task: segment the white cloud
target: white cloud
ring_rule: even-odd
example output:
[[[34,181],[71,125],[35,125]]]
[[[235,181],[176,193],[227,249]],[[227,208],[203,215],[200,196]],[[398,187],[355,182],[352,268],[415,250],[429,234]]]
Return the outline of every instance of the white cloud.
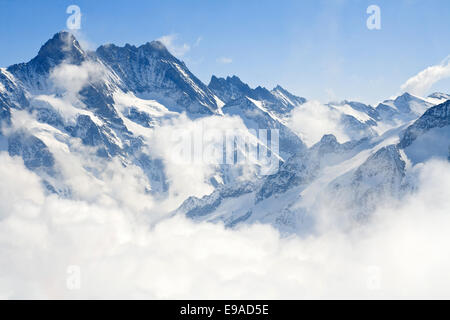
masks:
[[[98,46],[94,43],[90,41],[87,37],[82,31],[81,29],[73,29],[68,32],[70,32],[75,36],[80,45],[83,50],[88,50],[95,51]]]
[[[217,62],[224,64],[229,64],[233,62],[232,58],[226,57],[221,57],[217,59]]]
[[[168,34],[170,35],[165,35],[156,40],[158,40],[165,45],[170,52],[177,57],[181,58],[182,57],[188,52],[191,50],[191,46],[187,43],[179,44],[176,43],[178,36],[177,34]],[[197,40],[198,44],[202,40]]]
[[[73,102],[76,98],[80,90],[89,83],[97,83],[106,73],[106,71],[102,65],[89,61],[84,61],[81,65],[77,65],[64,63],[59,65],[53,69],[50,75],[50,79],[55,87],[56,88],[64,91],[70,101]]]
[[[316,101],[309,101],[304,104],[295,108],[291,113],[291,116],[288,124],[289,128],[301,136],[302,140],[309,146],[310,146],[316,143],[326,134],[331,134],[335,135],[339,142],[346,142],[349,138],[345,132],[345,130],[340,123],[341,114],[336,110],[331,108]]]
[[[450,258],[448,254],[450,219],[450,165],[446,162],[432,162],[417,168],[421,185],[417,192],[398,205],[393,204],[375,214],[375,218],[368,224],[347,232],[330,229],[306,238],[292,237],[283,239],[269,226],[255,225],[234,230],[224,229],[221,224],[194,223],[182,217],[172,217],[156,223],[151,209],[143,211],[132,203],[143,201],[135,197],[139,190],[123,194],[127,201],[114,201],[117,195],[129,181],[124,180],[117,167],[105,171],[109,182],[117,180],[106,188],[115,190],[110,198],[78,196],[75,201],[45,194],[36,175],[26,170],[20,159],[0,153],[0,298],[243,298],[357,298],[448,298],[450,294]],[[66,286],[67,266],[78,265],[81,271],[81,286],[79,290],[69,290]],[[85,179],[85,188],[98,188],[90,179]]]
[[[439,81],[450,77],[450,55],[441,63],[437,65],[431,66],[420,72],[416,75],[407,80],[401,87],[402,90],[413,94],[420,95],[424,95],[433,85]]]
[[[182,116],[168,121],[161,126],[154,129],[148,138],[149,152],[154,158],[163,159],[166,173],[170,182],[170,198],[167,202],[171,209],[176,209],[186,197],[193,196],[201,197],[214,191],[209,180],[219,172],[218,164],[223,163],[220,161],[214,161],[208,162],[206,157],[208,151],[205,146],[216,146],[214,150],[218,150],[222,151],[223,133],[228,130],[235,132],[241,131],[248,132],[241,119],[237,117],[223,116],[213,116],[192,120],[183,114]],[[251,174],[251,172],[241,172],[242,178],[246,178],[245,174]],[[196,148],[200,143],[203,148]],[[233,174],[231,168],[229,175]],[[188,154],[188,159],[184,157]]]

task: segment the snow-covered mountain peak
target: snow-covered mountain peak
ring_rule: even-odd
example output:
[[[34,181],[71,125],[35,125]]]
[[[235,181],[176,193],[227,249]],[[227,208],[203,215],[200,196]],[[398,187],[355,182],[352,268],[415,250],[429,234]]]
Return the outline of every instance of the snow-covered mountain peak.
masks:
[[[401,95],[393,99],[388,99],[377,105],[376,110],[380,116],[383,122],[397,125],[401,124],[406,123],[415,119],[419,116],[423,114],[427,109],[434,105],[434,103],[430,102],[425,99],[411,94],[406,92]]]
[[[56,65],[57,64],[67,59],[71,60],[70,63],[78,64],[86,58],[86,54],[77,40],[74,35],[66,31],[62,31],[57,33],[43,45],[40,49],[38,53],[38,58],[43,58],[52,59]]]
[[[271,92],[272,94],[280,100],[287,106],[298,106],[306,102],[306,99],[302,97],[297,96],[291,93],[287,90],[279,85],[277,85]]]
[[[438,104],[441,103],[446,102],[444,101],[450,100],[450,95],[445,93],[437,92],[435,92],[427,96],[427,101]]]
[[[101,45],[96,51],[102,55],[107,55],[109,52],[114,51],[125,50],[139,53],[145,56],[152,56],[160,58],[165,58],[170,60],[175,58],[176,62],[183,63],[179,61],[173,56],[162,42],[158,40],[153,40],[155,41],[147,42],[139,46],[134,45],[127,43],[122,47],[116,45],[111,43],[107,44]]]
[[[48,78],[51,72],[55,67],[64,63],[76,65],[80,65],[88,59],[88,54],[83,50],[73,34],[63,31],[57,33],[41,47],[36,57],[25,63],[14,64],[6,69],[23,83],[30,91],[37,92],[45,90],[49,88]]]
[[[277,84],[273,89],[273,91],[287,92],[288,91],[281,86],[282,85]]]
[[[241,86],[250,89],[250,87],[245,83],[237,76],[235,75],[225,77],[227,78],[218,77],[214,75],[212,75],[210,82],[208,86],[214,86],[218,84],[224,85],[225,84],[233,84],[237,86]]]
[[[228,103],[234,100],[239,99],[246,96],[253,98],[255,97],[251,89],[247,83],[242,82],[240,78],[234,75],[232,77],[228,76],[225,78],[219,78],[213,75],[208,86],[223,102]]]
[[[424,99],[406,92],[392,100],[388,100],[384,101],[384,103],[391,104],[397,109],[397,111],[404,113],[408,113],[412,111],[416,111],[413,108],[412,104],[422,104],[426,105],[428,104]]]
[[[172,192],[177,178],[163,151],[153,152],[156,135],[164,130],[163,141],[171,132],[171,119],[184,121],[183,112],[194,121],[211,120],[206,116],[218,115],[236,120],[248,130],[243,135],[249,142],[240,150],[236,138],[236,155],[241,155],[255,146],[265,149],[276,159],[275,170],[261,175],[258,161],[250,162],[250,174],[242,174],[247,168],[222,164],[209,168],[203,180],[215,191],[199,200],[186,191],[177,201],[188,199],[179,211],[192,218],[211,221],[224,221],[229,228],[242,223],[264,222],[272,224],[281,230],[297,232],[309,218],[305,215],[324,199],[336,199],[343,209],[354,208],[358,214],[369,214],[385,197],[403,192],[406,172],[405,164],[422,162],[432,156],[449,157],[450,125],[449,101],[436,107],[436,101],[447,100],[448,95],[436,93],[425,99],[407,93],[379,104],[376,108],[360,102],[346,100],[325,105],[305,104],[306,99],[296,96],[279,85],[270,90],[262,86],[251,87],[236,76],[220,78],[213,75],[208,87],[201,81],[159,41],[148,42],[139,46],[128,44],[121,47],[113,44],[102,45],[94,52],[85,52],[72,34],[61,31],[47,41],[31,61],[0,70],[0,126],[7,128],[1,140],[10,155],[23,157],[25,166],[39,174],[50,192],[69,196],[71,185],[66,185],[61,170],[61,145],[69,152],[91,157],[95,163],[119,160],[123,166],[136,165],[148,181],[148,193],[162,199]],[[291,125],[309,130],[306,122],[292,122],[294,111],[302,112],[307,122],[326,127],[318,134],[315,145],[307,147]],[[341,130],[350,141],[341,144]],[[86,167],[86,172],[94,175],[99,172]],[[32,125],[22,126],[23,117]],[[336,136],[323,133],[335,132]]]
[[[168,51],[166,47],[162,42],[158,40],[153,40],[155,41],[148,42],[145,44],[143,45],[146,47],[150,47],[155,50],[163,51],[164,52]]]
[[[450,99],[450,95],[448,94],[443,93],[439,92],[435,92],[429,95],[427,96],[431,98],[442,99],[448,99],[446,100]]]
[[[246,97],[256,101],[260,101],[263,102],[267,109],[279,118],[282,119],[288,116],[291,110],[307,101],[305,98],[298,97],[292,94],[280,86],[278,86],[271,91],[264,87],[258,86],[253,89],[247,84],[241,81],[239,77],[235,76],[223,78],[212,76],[210,83],[208,86],[219,98],[227,104],[231,103],[236,104],[234,100],[241,100]]]
[[[402,111],[403,107],[405,107],[405,104],[407,104],[412,101],[424,101],[424,100],[407,92],[406,92],[394,99],[394,103],[399,109],[399,111]],[[408,108],[404,108],[404,111],[408,112],[409,110]]]
[[[221,102],[208,87],[192,74],[183,62],[174,57],[160,41],[152,41],[138,47],[127,44],[123,47],[110,44],[100,46],[96,51],[97,56],[121,78],[125,85],[125,90],[130,90],[141,97],[159,101],[174,111],[182,112],[187,111],[189,115],[220,113]]]
[[[224,78],[217,78],[216,76],[212,76],[209,86],[209,88],[215,92],[217,96],[227,103],[233,100],[238,99],[245,97],[251,98],[255,100],[262,100],[273,101],[274,97],[269,90],[261,86],[257,86],[257,87],[253,89],[246,83],[242,82],[240,78],[234,75],[235,76]]]

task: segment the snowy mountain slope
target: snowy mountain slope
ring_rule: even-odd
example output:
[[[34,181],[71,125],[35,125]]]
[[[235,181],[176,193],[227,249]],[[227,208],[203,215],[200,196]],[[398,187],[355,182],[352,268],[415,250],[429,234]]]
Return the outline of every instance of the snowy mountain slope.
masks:
[[[327,105],[334,108],[346,115],[352,116],[359,121],[363,123],[366,123],[370,125],[376,125],[376,121],[380,121],[381,119],[376,109],[369,105],[364,104],[360,102],[344,100],[340,102],[331,102]]]
[[[400,140],[406,127],[412,122],[403,123],[389,130],[360,139],[340,144],[333,135],[326,135],[316,144],[307,150],[294,155],[282,164],[278,172],[260,181],[252,192],[232,198],[222,198],[218,189],[214,197],[222,200],[215,211],[210,209],[206,215],[196,216],[196,211],[203,207],[203,200],[191,201],[189,212],[198,219],[210,221],[222,221],[228,226],[235,226],[241,223],[266,222],[273,224],[284,233],[303,233],[313,227],[316,217],[313,212],[320,211],[321,203],[326,203],[340,212],[349,213],[354,221],[361,221],[370,217],[370,213],[379,205],[391,198],[399,199],[408,191],[406,164],[402,154],[402,150],[395,146]],[[360,123],[368,122],[369,126],[378,125],[382,121],[375,108],[355,102],[346,101],[342,103],[330,103],[328,107],[338,109],[344,115],[351,116]],[[344,222],[350,217],[341,217]],[[444,119],[447,114],[442,112]],[[432,113],[432,108],[427,112]]]
[[[37,56],[28,62],[10,66],[7,70],[18,80],[22,83],[31,99],[39,95],[53,95],[57,98],[67,98],[74,105],[82,109],[87,109],[91,111],[104,121],[121,127],[125,130],[113,105],[112,93],[119,85],[120,79],[106,68],[97,58],[84,51],[73,35],[67,32],[59,32],[42,46]]]
[[[242,224],[270,223],[285,234],[312,232],[322,205],[332,203],[336,211],[350,212],[355,221],[365,220],[388,197],[399,199],[409,190],[407,167],[434,157],[448,158],[450,137],[448,101],[436,106],[449,96],[438,92],[423,99],[406,93],[392,100],[387,100],[375,108],[359,102],[349,101],[327,104],[326,108],[336,114],[350,141],[340,144],[334,135],[324,135],[320,141],[308,148],[287,124],[292,111],[305,107],[305,99],[294,95],[279,86],[270,91],[262,87],[252,89],[235,76],[224,79],[213,77],[207,87],[190,72],[184,63],[172,56],[160,42],[151,42],[138,47],[105,45],[92,52],[84,51],[74,36],[66,32],[60,32],[42,46],[37,56],[30,61],[0,70],[0,149],[22,158],[26,167],[39,175],[48,191],[66,197],[76,197],[71,188],[79,180],[67,178],[70,170],[93,177],[102,183],[106,169],[117,164],[123,167],[135,167],[144,181],[145,195],[162,202],[174,186],[174,171],[169,171],[166,155],[159,150],[174,130],[182,130],[184,126],[208,128],[208,122],[222,129],[231,129],[250,144],[233,149],[233,158],[246,153],[246,149],[258,149],[273,155],[279,165],[279,169],[264,176],[264,165],[254,159],[245,164],[221,163],[207,167],[204,179],[210,194],[197,197],[186,195],[179,203],[186,199],[176,212],[198,221],[222,222],[228,227],[238,227]],[[274,128],[279,131],[279,140],[269,143]],[[190,163],[178,167],[177,171],[193,169]],[[223,128],[222,123],[232,123],[244,131],[231,127]],[[260,134],[259,129],[268,131],[268,142]]]
[[[194,197],[190,197],[184,202],[177,211],[185,213],[188,217],[193,218],[197,218],[208,215],[216,210],[221,204],[225,199],[232,198],[240,197],[254,191],[256,187],[254,183],[250,182],[243,182],[230,186],[222,186],[216,189],[212,194],[205,196],[201,199]]]
[[[4,68],[0,68],[0,98],[3,104],[12,107],[19,109],[23,108],[28,106],[28,103],[23,86],[15,79],[13,75]]]
[[[213,75],[208,86],[225,104],[222,109],[224,115],[236,116],[240,117],[244,122],[247,128],[253,130],[261,130],[275,129],[279,131],[279,153],[282,158],[286,159],[305,148],[304,144],[298,136],[290,129],[286,125],[285,119],[293,109],[306,101],[306,99],[295,96],[278,85],[274,90],[270,91],[262,87],[252,89],[245,83],[244,83],[236,76],[224,78],[218,78]]]
[[[278,196],[275,201],[272,199],[267,199],[259,202],[255,202],[255,192],[251,192],[252,189],[242,189],[236,186],[236,188],[232,188],[225,194],[233,197],[226,196],[218,189],[212,194],[201,199],[195,198],[190,198],[177,210],[176,214],[183,214],[188,211],[188,216],[195,221],[206,221],[214,223],[222,223],[227,227],[232,228],[247,224],[260,223],[265,223],[270,224],[280,230],[283,234],[302,233],[307,233],[311,231],[312,221],[303,209],[290,209],[299,200],[300,187],[294,188]]]
[[[380,116],[382,121],[393,124],[397,125],[403,123],[413,120],[424,113],[427,109],[433,105],[433,104],[429,102],[424,99],[414,96],[408,93],[404,93],[393,100],[386,100],[378,105],[376,109]]]
[[[404,188],[405,178],[405,164],[398,149],[395,145],[389,145],[380,149],[369,157],[364,163],[354,170],[339,177],[329,184],[326,193],[336,211],[349,212],[354,215],[356,219],[367,219],[371,212],[375,210],[379,204],[392,198],[399,199]]]
[[[233,100],[225,105],[222,110],[225,115],[233,116],[237,116],[241,118],[248,129],[252,129],[258,132],[258,130],[266,130],[275,129],[279,131],[279,153],[283,159],[288,159],[291,155],[304,149],[305,145],[300,138],[283,123],[283,121],[271,113],[263,101],[259,101],[246,97],[234,100]]]
[[[95,52],[85,52],[71,33],[60,32],[44,44],[36,57],[27,63],[23,63],[1,70],[1,115],[4,123],[13,126],[6,131],[10,137],[10,155],[22,156],[34,172],[46,171],[55,173],[59,164],[58,159],[50,161],[53,147],[62,141],[70,152],[76,152],[74,147],[78,139],[91,156],[111,161],[117,157],[124,166],[133,164],[141,168],[150,182],[152,193],[161,195],[168,191],[170,183],[166,175],[164,162],[153,155],[147,141],[155,135],[152,129],[165,125],[167,121],[180,117],[182,111],[193,119],[214,114],[220,116],[223,103],[187,69],[183,63],[174,57],[158,42],[148,43],[137,48],[129,45],[122,48],[112,45],[102,46]],[[208,182],[216,186],[239,179],[240,168],[232,169],[227,165],[218,165],[212,175],[217,177]],[[277,128],[281,126],[278,121],[265,114],[266,121],[262,128]],[[29,141],[34,141],[37,148],[29,148]],[[294,134],[289,138],[301,144]],[[42,133],[47,137],[45,142],[39,138]],[[20,133],[17,137],[13,135],[16,131]],[[159,100],[147,99],[152,96]],[[15,112],[24,109],[25,113]],[[261,146],[266,145],[255,140]]]
[[[29,94],[25,90],[24,85],[7,70],[2,68],[0,72],[0,136],[2,136],[2,149],[7,151],[12,156],[18,156],[22,157],[26,167],[31,170],[40,171],[46,177],[54,173],[53,169],[54,159],[52,154],[42,140],[29,133],[26,129],[19,128],[16,130],[10,130],[13,123],[14,113],[30,107],[30,103],[28,99]]]
[[[80,45],[73,35],[67,32],[59,32],[51,39],[44,44],[39,51],[36,57],[26,63],[15,64],[6,69],[11,73],[27,87],[29,91],[36,92],[47,90],[51,85],[48,78],[50,71],[56,66],[64,62],[70,64],[79,65],[87,59],[87,54],[82,50]]]
[[[431,103],[435,104],[439,104],[444,102],[448,100],[450,100],[450,95],[448,94],[443,93],[439,92],[435,92],[427,96],[426,100]]]
[[[208,86],[224,103],[228,103],[234,100],[242,98],[247,96],[252,98],[256,98],[256,93],[245,83],[241,81],[239,77],[235,76],[224,78],[219,78],[213,75]]]
[[[284,234],[312,232],[314,223],[314,215],[310,212],[318,199],[317,196],[332,180],[348,171],[355,170],[368,158],[375,147],[382,148],[382,143],[372,143],[367,139],[343,144],[339,144],[334,136],[324,136],[321,141],[309,149],[293,156],[281,165],[278,172],[258,181],[244,193],[226,192],[233,196],[222,196],[221,190],[217,190],[210,196],[206,196],[201,199],[191,198],[180,207],[177,213],[189,212],[189,216],[196,220],[218,222],[222,222],[229,227],[235,227],[242,223],[269,223],[275,226]],[[315,190],[312,195],[313,199],[308,194],[310,190]]]
[[[259,86],[254,89],[250,88],[249,85],[241,81],[239,77],[235,76],[224,78],[218,78],[213,75],[208,86],[225,104],[231,103],[236,104],[235,100],[241,100],[246,97],[261,102],[270,113],[281,119],[285,118],[292,109],[306,102],[306,99],[301,97],[296,96],[290,93],[279,85],[270,91],[263,87]]]
[[[300,105],[306,102],[307,101],[305,98],[297,96],[291,93],[279,85],[277,85],[271,92],[286,108],[283,112],[283,113],[290,109],[291,107],[295,107]]]
[[[380,206],[391,200],[399,200],[414,187],[410,185],[407,162],[410,162],[408,148],[404,149],[406,140],[411,136],[412,132],[424,132],[424,129],[412,129],[424,127],[421,122],[428,124],[424,128],[431,130],[428,126],[444,128],[448,132],[448,122],[450,118],[447,103],[429,109],[415,124],[406,129],[411,123],[406,123],[387,131],[382,135],[341,144],[331,135],[324,136],[321,141],[304,152],[294,155],[282,164],[278,172],[259,181],[251,191],[232,197],[222,197],[219,189],[215,192],[214,199],[221,199],[215,211],[210,208],[201,215],[195,214],[203,208],[208,199],[191,199],[189,207],[190,216],[202,221],[223,222],[226,226],[231,227],[254,222],[269,223],[275,226],[284,234],[313,232],[315,223],[324,205],[328,208],[332,208],[336,214],[332,221],[337,225],[347,228],[352,222],[359,223],[370,218],[370,214]],[[427,140],[430,144],[440,145],[440,150],[448,153],[448,135],[444,135],[445,145],[439,144],[439,139]],[[179,212],[187,209],[182,206]]]
[[[180,112],[186,110],[190,114],[207,114],[220,113],[220,109],[223,104],[214,95],[203,83],[188,70],[185,64],[172,56],[160,41],[154,41],[138,47],[132,46],[128,44],[123,47],[119,47],[112,44],[100,46],[97,50],[96,53],[104,62],[112,68],[123,81],[126,89],[130,90],[139,96],[160,101],[161,103],[174,110]]]
[[[54,162],[55,161],[53,156],[46,145],[38,138],[26,132],[15,132],[8,137],[8,151],[11,156],[21,156],[23,159],[26,167],[31,170],[42,169],[48,173],[50,173],[53,168]]]
[[[416,97],[408,93],[404,93],[394,99],[386,100],[375,108],[369,105],[358,102],[345,100],[338,103],[329,102],[328,106],[336,110],[341,114],[340,123],[349,137],[353,140],[368,137],[372,137],[383,134],[388,130],[392,129],[416,119],[421,115],[429,108],[441,100]]]
[[[19,82],[15,79],[13,75],[3,68],[0,68],[0,129],[2,128],[2,124],[7,125],[11,125],[11,108],[20,109],[28,107],[29,103],[25,95],[26,94],[24,89]],[[0,133],[1,136],[1,130]]]
[[[308,116],[310,115],[319,114],[327,118],[330,126],[330,132],[323,133],[332,133],[339,137],[340,141],[354,140],[381,135],[390,130],[410,122],[416,119],[432,106],[438,103],[441,100],[430,98],[421,98],[406,93],[394,99],[386,100],[375,108],[369,105],[355,101],[330,102],[323,106],[315,106],[320,109],[315,112],[310,105],[308,110],[302,112],[301,108],[294,110],[293,117],[298,120],[298,117],[302,115]]]
[[[414,163],[423,162],[433,157],[450,158],[450,100],[447,101],[429,109],[417,120],[405,130],[404,134],[398,145],[400,148],[404,149],[407,156]]]
[[[256,198],[259,201],[284,192],[295,187],[300,186],[306,187],[314,181],[318,176],[323,168],[342,162],[354,156],[361,150],[370,146],[369,139],[362,139],[358,141],[349,142],[342,144],[338,143],[336,137],[332,135],[325,135],[319,142],[307,150],[300,151],[281,165],[278,172],[266,178],[258,192]]]
[[[352,139],[350,140],[358,140],[367,137],[373,137],[379,134],[378,121],[380,121],[380,117],[377,111],[372,107],[359,102],[345,100],[338,103],[329,103],[328,106],[340,114],[340,126],[345,129],[346,135]]]
[[[67,135],[81,140],[82,144],[91,149],[97,157],[111,159],[118,156],[124,164],[135,164],[141,167],[153,183],[153,190],[160,191],[167,189],[160,163],[141,150],[144,145],[142,139],[128,130],[124,123],[121,111],[125,112],[127,117],[139,122],[144,114],[137,112],[135,106],[141,104],[135,103],[126,110],[116,108],[117,92],[122,92],[123,82],[113,71],[94,55],[84,52],[75,38],[69,32],[59,32],[43,46],[37,56],[29,62],[9,67],[7,71],[2,70],[2,84],[5,73],[14,82],[20,84],[16,87],[25,90],[18,97],[26,97],[14,105],[16,109],[26,109],[30,116],[26,127],[20,124],[23,114],[11,117],[18,122],[11,125],[21,134],[11,133],[9,139],[9,154],[23,157],[27,166],[35,171],[42,171],[37,167],[48,168],[55,166],[50,149],[36,135],[45,130],[39,123],[46,124],[53,128],[52,138],[46,141],[51,144],[60,137]],[[162,106],[158,112],[151,112],[154,119],[149,119],[149,123],[170,112]],[[65,139],[66,146],[71,150],[75,141]],[[2,87],[12,87],[8,83]],[[10,95],[16,91],[9,89]]]

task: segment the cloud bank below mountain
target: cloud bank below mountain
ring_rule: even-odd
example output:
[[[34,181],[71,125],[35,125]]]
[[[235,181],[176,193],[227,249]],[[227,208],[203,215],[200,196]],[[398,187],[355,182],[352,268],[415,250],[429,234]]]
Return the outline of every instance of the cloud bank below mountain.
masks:
[[[152,213],[158,209],[144,192],[137,175],[115,166],[105,171],[105,183],[98,184],[92,177],[83,177],[83,187],[100,192],[96,197],[80,192],[71,200],[45,194],[38,176],[25,169],[21,160],[1,152],[0,157],[0,249],[0,298],[7,298],[270,298],[304,298],[327,297],[349,298],[382,297],[449,297],[450,279],[447,271],[450,266],[448,251],[450,220],[448,209],[450,205],[450,163],[435,161],[415,167],[420,189],[400,204],[388,204],[377,212],[370,223],[348,232],[328,227],[317,234],[302,238],[297,237],[281,238],[275,230],[267,225],[244,226],[236,230],[225,229],[221,224],[196,223],[179,216],[162,219]],[[68,277],[67,268],[73,265],[79,266],[81,271],[80,290],[69,290],[66,285]],[[73,171],[74,179],[79,172]]]

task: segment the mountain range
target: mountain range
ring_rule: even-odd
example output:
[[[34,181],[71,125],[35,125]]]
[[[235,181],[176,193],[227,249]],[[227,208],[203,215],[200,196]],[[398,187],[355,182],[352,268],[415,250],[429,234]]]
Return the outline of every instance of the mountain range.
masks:
[[[295,95],[278,85],[271,90],[261,87],[252,88],[236,76],[220,78],[213,75],[208,86],[197,78],[182,61],[173,56],[160,41],[152,41],[138,47],[127,44],[122,47],[111,44],[102,45],[95,51],[85,51],[71,32],[58,32],[41,47],[36,57],[27,62],[0,69],[0,149],[23,159],[25,166],[40,176],[47,191],[62,197],[76,197],[61,166],[61,153],[70,153],[97,163],[119,162],[124,166],[137,166],[148,181],[147,196],[163,201],[169,196],[173,182],[167,171],[168,159],[155,152],[152,138],[155,130],[166,127],[184,117],[193,122],[211,118],[234,119],[247,129],[256,146],[276,155],[280,162],[279,169],[269,175],[260,174],[260,162],[250,163],[252,175],[243,174],[249,165],[215,164],[204,182],[211,186],[212,193],[200,195],[189,194],[171,210],[170,215],[185,215],[193,220],[221,223],[230,228],[253,223],[270,223],[284,234],[313,232],[318,214],[325,206],[332,207],[340,221],[364,222],[381,203],[393,199],[400,200],[415,188],[411,167],[432,158],[450,159],[450,95],[443,93],[434,93],[425,98],[406,93],[373,106],[355,101],[330,102],[323,107],[334,115],[347,137],[348,141],[340,141],[329,131],[315,144],[308,146],[291,120],[293,111],[305,108],[309,102],[306,98]],[[256,134],[261,129],[279,132],[279,142],[276,148]],[[101,179],[99,168],[83,163],[83,170]],[[235,153],[246,153],[236,148]]]

